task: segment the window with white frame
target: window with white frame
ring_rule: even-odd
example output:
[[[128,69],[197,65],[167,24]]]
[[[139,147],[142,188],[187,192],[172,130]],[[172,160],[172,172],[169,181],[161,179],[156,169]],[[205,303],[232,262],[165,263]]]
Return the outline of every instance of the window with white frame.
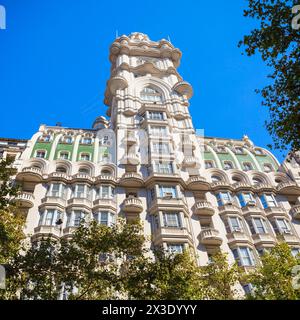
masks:
[[[83,161],[90,161],[91,157],[90,153],[81,153],[80,156],[80,160]]]
[[[295,257],[299,255],[300,253],[300,248],[292,248],[291,251],[292,255]]]
[[[75,227],[79,227],[81,223],[85,220],[86,212],[82,210],[73,210],[71,213],[70,215],[69,213],[67,225],[70,226]]]
[[[235,153],[238,154],[244,154],[244,151],[242,147],[235,147]]]
[[[61,183],[53,183],[51,184],[50,184],[47,195],[51,197],[65,197],[65,185]]]
[[[213,167],[215,167],[214,162],[213,160],[205,160],[205,169],[215,168]]]
[[[40,216],[39,225],[48,226],[55,226],[57,221],[62,218],[62,212],[56,209],[46,209],[46,210],[42,212]]]
[[[163,215],[164,226],[167,227],[180,228],[182,225],[180,217],[180,214],[177,212],[164,212]]]
[[[149,114],[149,119],[152,120],[164,120],[164,114],[163,112],[149,111],[148,116]]]
[[[244,162],[243,165],[243,169],[244,171],[248,171],[253,170],[253,165],[249,162]]]
[[[183,253],[184,249],[184,244],[180,243],[176,244],[169,244],[167,245],[168,251],[170,254]]]
[[[46,151],[44,150],[37,150],[35,156],[37,158],[45,158],[46,154]]]
[[[156,102],[162,102],[162,97],[161,93],[154,89],[155,88],[149,87],[145,87],[140,93],[140,97],[143,101]]]
[[[260,196],[260,197],[262,204],[265,209],[271,207],[277,207],[277,202],[273,194],[264,194]]]
[[[70,144],[74,141],[73,140],[72,136],[64,136],[63,138],[62,136],[61,142],[68,144]]]
[[[92,138],[88,137],[83,137],[81,140],[81,144],[85,144],[89,145],[92,144]]]
[[[276,219],[271,221],[272,227],[273,225],[274,231],[278,234],[290,234],[292,233],[291,228],[289,221],[283,218],[276,218]]]
[[[98,222],[99,224],[107,226],[113,226],[111,225],[115,224],[115,214],[109,211],[100,211],[95,213],[94,214],[94,220]]]
[[[246,207],[244,206],[249,205],[251,204],[255,205],[255,200],[253,196],[250,192],[242,192],[244,193],[240,193],[239,192],[238,197],[241,207]]]
[[[91,195],[91,189],[88,185],[82,184],[77,184],[73,189],[73,196],[76,198],[83,198],[90,199]]]
[[[177,194],[176,187],[174,186],[159,186],[160,197],[165,198],[163,197],[177,198]]]
[[[260,217],[254,217],[249,220],[248,221],[249,226],[252,234],[264,234],[268,233],[266,223],[264,219]]]
[[[67,151],[60,151],[59,155],[59,159],[61,159],[68,160],[69,158],[69,152]]]
[[[232,161],[224,161],[224,170],[229,170],[234,168]]]
[[[227,221],[228,223],[228,227],[229,227],[227,231],[228,233],[237,232],[242,232],[243,230],[243,226],[241,218],[234,216],[230,216]]]
[[[265,171],[266,173],[274,171],[273,166],[269,163],[264,163],[263,166],[264,173]]]
[[[232,249],[232,250],[234,257],[237,262],[239,266],[253,266],[255,265],[255,261],[253,251],[251,248],[247,247],[238,247],[234,249]]]
[[[151,126],[150,129],[150,133],[155,136],[166,136],[168,132],[167,127],[163,126]]]
[[[178,128],[182,129],[186,128],[186,124],[185,120],[177,120],[177,124]]]
[[[114,196],[114,187],[113,187],[109,185],[102,185],[97,188],[97,198],[100,199],[112,199]]]
[[[170,147],[168,143],[157,142],[153,142],[153,152],[158,154],[162,154],[169,155],[170,153]]]
[[[217,197],[217,201],[219,206],[222,206],[229,203],[232,203],[232,197],[230,193],[231,192],[220,192],[215,196]]]
[[[173,174],[173,166],[171,162],[164,162],[156,161],[155,164],[155,172],[159,173],[168,174]]]

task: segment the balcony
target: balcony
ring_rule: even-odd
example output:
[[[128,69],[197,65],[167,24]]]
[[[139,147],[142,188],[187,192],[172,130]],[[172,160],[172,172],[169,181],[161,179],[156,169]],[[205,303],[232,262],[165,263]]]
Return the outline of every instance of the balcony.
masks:
[[[230,202],[228,202],[228,203],[218,207],[220,215],[233,214],[241,214],[241,209],[235,205]]]
[[[259,183],[255,185],[254,186],[254,190],[257,192],[274,192],[276,191],[275,187],[269,184],[265,183]]]
[[[94,181],[94,180],[91,175],[84,173],[79,173],[75,174],[72,178],[73,182],[82,182],[93,183]]]
[[[186,167],[199,167],[199,162],[198,158],[197,158],[193,156],[186,156],[183,161],[183,166]]]
[[[229,233],[227,233],[228,244],[245,244],[250,243],[251,245],[252,241],[251,238],[243,231],[245,230],[240,229],[236,229],[236,230]]]
[[[129,155],[125,155],[121,161],[121,164],[126,165],[138,165],[140,164],[140,160],[137,154],[127,154]]]
[[[253,240],[255,245],[257,246],[266,245],[275,245],[276,243],[276,238],[272,235],[267,233],[263,234],[257,233],[259,234],[253,234],[252,237]]]
[[[296,182],[292,181],[288,181],[286,182],[282,182],[277,185],[276,190],[281,194],[296,195],[300,195],[300,187]]]
[[[56,206],[61,207],[59,208],[64,209],[66,205],[66,199],[61,195],[54,196],[52,195],[48,195],[42,199],[40,207],[47,205]]]
[[[21,207],[22,208],[28,208],[28,209],[33,207],[34,205],[34,199],[35,199],[33,194],[28,192],[21,192],[17,195],[16,200],[17,205]]]
[[[34,229],[34,235],[31,237],[36,240],[38,239],[51,237],[52,238],[57,239],[60,237],[61,233],[61,228],[57,226],[50,226],[42,225],[35,228]]]
[[[205,200],[201,200],[196,202],[193,208],[195,214],[200,215],[198,216],[203,216],[208,217],[206,216],[211,216],[213,215],[215,210],[214,209],[211,203]]]
[[[292,217],[295,219],[300,219],[300,204],[298,205],[294,205],[291,210]]]
[[[155,212],[158,210],[170,209],[170,208],[174,210],[179,210],[179,209],[188,211],[187,206],[184,199],[182,198],[175,198],[166,196],[164,197],[157,197],[153,199],[150,209],[151,212]]]
[[[264,209],[265,213],[268,218],[276,216],[287,216],[287,213],[285,209],[281,207],[277,206],[275,207],[271,207]]]
[[[193,242],[192,237],[190,233],[186,228],[182,227],[160,227],[162,228],[157,228],[153,233],[153,237],[152,239],[155,246],[164,242],[184,242],[188,241],[191,245]]]
[[[213,228],[206,228],[202,230],[201,231],[199,235],[199,240],[202,245],[209,246],[219,246],[221,245],[223,241],[219,234],[219,231]]]
[[[48,175],[48,180],[51,181],[55,180],[56,181],[66,182],[66,183],[72,180],[72,177],[65,173],[57,172],[53,172]]]
[[[140,214],[143,210],[143,206],[142,201],[138,198],[130,196],[124,200],[122,206],[123,211],[126,213],[126,216],[132,214],[137,215],[135,214]]]
[[[243,182],[238,182],[233,184],[233,187],[236,192],[243,191],[252,191],[253,187],[253,186],[247,183]]]
[[[123,174],[119,181],[121,186],[128,187],[142,187],[144,183],[144,181],[142,176],[140,173],[132,172],[127,172]]]
[[[23,168],[21,172],[18,173],[16,179],[19,180],[27,181],[37,183],[41,182],[43,179],[42,171],[40,168],[32,167],[25,167],[27,168]]]
[[[300,243],[300,239],[291,231],[287,231],[289,230],[281,232],[278,236],[277,235],[278,239],[282,240],[288,244],[291,245],[299,245]]]
[[[186,118],[186,116],[185,112],[182,111],[184,110],[177,110],[174,112],[174,116],[176,120],[182,120]]]
[[[188,180],[186,184],[188,188],[189,189],[194,191],[198,191],[209,190],[209,184],[203,176],[198,175],[196,176],[191,176]]]
[[[116,211],[117,209],[117,205],[114,199],[112,198],[98,198],[93,201],[93,210],[96,210],[101,209],[105,210],[112,209],[110,210]]]
[[[116,184],[116,178],[112,175],[107,175],[104,174],[100,175],[96,177],[95,181],[96,185],[98,183],[110,183],[114,185]]]
[[[233,191],[234,190],[233,186],[229,183],[225,181],[215,181],[210,184],[212,190],[214,191],[222,189]]]
[[[81,198],[73,197],[67,201],[67,206],[70,207],[83,207],[89,210],[92,208],[92,201],[90,199],[86,198]]]
[[[165,182],[178,182],[183,183],[183,181],[181,177],[178,173],[172,172],[167,173],[165,172],[158,172],[151,170],[149,170],[149,175],[145,180],[145,182],[146,186],[150,185],[154,182],[156,181],[161,182],[162,180]]]
[[[75,231],[76,231],[78,227],[74,226],[68,226],[64,228],[63,231],[63,237],[66,238],[70,238]]]
[[[182,141],[181,140],[182,147],[183,145],[184,150],[194,150],[196,148],[194,142],[188,137],[184,137]]]
[[[255,215],[265,215],[265,214],[264,210],[256,206],[255,204],[253,205],[247,204],[249,205],[247,205],[242,208],[242,212],[244,216]]]

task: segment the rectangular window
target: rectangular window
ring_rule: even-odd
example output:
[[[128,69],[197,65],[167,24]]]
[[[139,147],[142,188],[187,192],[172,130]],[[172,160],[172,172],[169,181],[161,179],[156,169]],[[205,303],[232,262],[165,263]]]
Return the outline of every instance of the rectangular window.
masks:
[[[163,136],[167,135],[167,127],[161,126],[151,126],[151,134],[157,136]]]
[[[229,192],[221,192],[216,195],[217,197],[218,205],[221,206],[222,206],[228,203],[231,203],[232,199],[231,200],[231,196]]]
[[[153,152],[159,154],[166,154],[166,155],[170,154],[170,147],[168,143],[162,143],[154,142],[153,145]]]
[[[281,233],[290,233],[291,231],[290,227],[289,222],[284,219],[276,219],[277,225],[280,232]]]
[[[58,158],[62,159],[67,160],[69,159],[69,153],[67,152],[60,152],[60,157]]]
[[[113,198],[114,193],[114,189],[110,186],[106,185],[103,185],[99,187],[98,192],[98,198],[103,199],[109,199]]]
[[[36,157],[39,158],[45,158],[46,152],[44,151],[37,151],[36,153]]]
[[[237,232],[242,231],[241,225],[239,219],[236,217],[229,217],[229,222],[231,229],[232,232]]]
[[[253,218],[254,225],[256,230],[256,233],[260,234],[264,234],[266,233],[266,229],[264,221],[260,218]]]
[[[73,226],[78,227],[80,224],[84,219],[84,212],[79,210],[75,210],[74,213],[74,221]]]
[[[172,174],[173,172],[173,168],[172,163],[164,162],[156,162],[155,165],[155,171],[159,173],[168,174]]]
[[[81,185],[76,185],[76,190],[75,197],[78,198],[85,198],[85,185],[83,185],[79,184]]]
[[[214,168],[214,162],[209,160],[210,161],[205,161],[205,167],[206,169],[213,168]]]
[[[273,194],[265,194],[260,197],[262,204],[264,208],[275,207],[277,206],[277,203]]]
[[[168,249],[169,253],[182,253],[184,249],[184,245],[182,244],[168,244]]]
[[[160,197],[167,197],[176,198],[177,196],[176,187],[174,186],[161,186],[159,187],[160,191]]]
[[[45,220],[45,224],[46,226],[50,226],[54,224],[54,222],[55,210],[49,209],[48,211],[47,209]]]
[[[164,225],[166,227],[172,227],[177,228],[181,227],[180,218],[179,213],[173,213],[165,212],[167,213],[163,213]]]
[[[249,204],[250,203],[256,204],[255,203],[255,201],[251,193],[240,193],[239,195],[238,193],[238,197],[241,207],[243,207]]]
[[[51,187],[52,188],[51,195],[53,197],[58,197],[60,196],[60,192],[61,184],[57,183],[53,183]]]
[[[150,111],[149,114],[149,119],[152,120],[164,120],[164,117],[162,112],[156,112]]]
[[[252,266],[256,263],[255,262],[252,249],[251,249],[247,247],[239,247],[237,248],[232,250],[234,257],[237,262],[239,266]]]

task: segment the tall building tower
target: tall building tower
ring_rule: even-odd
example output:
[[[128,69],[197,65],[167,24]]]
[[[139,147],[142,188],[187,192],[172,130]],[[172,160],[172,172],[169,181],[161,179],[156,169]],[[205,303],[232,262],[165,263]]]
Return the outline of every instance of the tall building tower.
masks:
[[[134,33],[128,36],[121,36],[112,43],[110,50],[111,72],[105,94],[108,119],[99,116],[94,122],[92,129],[80,129],[42,125],[29,141],[18,162],[16,179],[22,187],[19,200],[26,218],[26,232],[33,241],[49,235],[56,238],[70,237],[82,219],[94,219],[109,226],[116,221],[116,217],[123,216],[129,221],[138,218],[142,221],[149,248],[162,247],[167,251],[180,252],[188,248],[194,252],[200,266],[209,262],[210,255],[219,250],[226,251],[231,262],[235,260],[245,268],[254,268],[262,253],[275,245],[280,240],[287,242],[294,254],[300,251],[300,188],[299,173],[300,163],[298,158],[281,166],[277,160],[268,150],[258,147],[246,136],[239,140],[199,136],[193,126],[189,108],[189,100],[192,95],[192,86],[183,80],[177,71],[182,53],[166,40],[152,41],[144,34]]]

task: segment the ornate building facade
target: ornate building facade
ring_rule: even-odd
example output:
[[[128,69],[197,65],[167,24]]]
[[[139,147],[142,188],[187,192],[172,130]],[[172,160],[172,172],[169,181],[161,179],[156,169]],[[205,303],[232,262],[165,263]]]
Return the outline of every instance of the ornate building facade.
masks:
[[[294,254],[300,251],[300,161],[288,159],[281,165],[268,150],[258,147],[245,135],[241,140],[204,137],[194,128],[189,110],[189,100],[193,93],[191,85],[183,80],[177,70],[181,56],[181,51],[164,39],[157,42],[151,41],[148,36],[140,33],[133,34],[115,39],[110,48],[111,73],[107,85],[104,101],[109,119],[100,116],[95,120],[91,129],[78,129],[42,125],[28,142],[18,159],[16,179],[23,189],[18,199],[26,219],[26,232],[33,240],[50,235],[54,237],[69,237],[83,219],[95,219],[100,223],[109,225],[115,222],[117,216],[123,216],[128,220],[140,218],[143,223],[145,235],[152,237],[147,244],[150,248],[160,246],[171,252],[180,252],[187,248],[194,250],[199,266],[209,262],[210,255],[219,250],[229,253],[229,259],[234,260],[246,268],[254,268],[263,251],[275,245],[279,238],[287,242]]]

